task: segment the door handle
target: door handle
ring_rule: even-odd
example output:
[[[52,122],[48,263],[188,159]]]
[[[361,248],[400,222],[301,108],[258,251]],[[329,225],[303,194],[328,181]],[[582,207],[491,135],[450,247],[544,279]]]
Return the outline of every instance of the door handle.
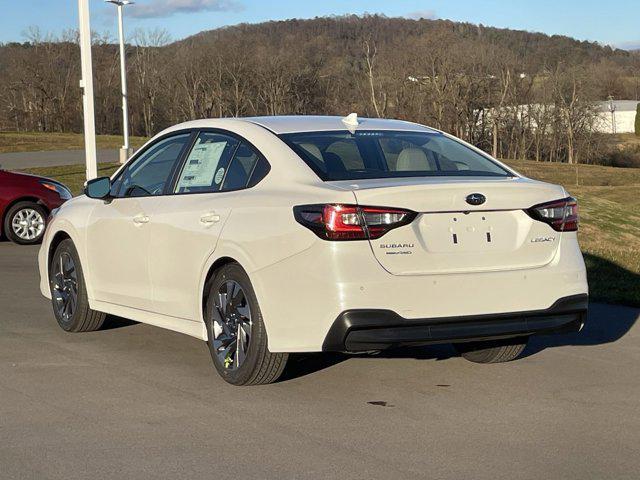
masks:
[[[138,225],[144,224],[148,223],[150,219],[149,218],[147,215],[141,214],[134,217],[133,218],[133,222]]]
[[[220,216],[214,212],[208,212],[210,213],[203,214],[200,218],[200,222],[204,225],[209,226],[214,224],[220,221]]]

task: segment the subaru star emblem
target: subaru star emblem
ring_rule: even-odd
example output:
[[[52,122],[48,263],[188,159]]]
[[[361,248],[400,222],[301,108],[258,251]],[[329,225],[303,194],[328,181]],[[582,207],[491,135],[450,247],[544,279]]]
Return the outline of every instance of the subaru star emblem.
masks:
[[[486,200],[486,198],[483,194],[477,193],[472,193],[466,197],[466,201],[468,204],[476,206],[484,204]]]

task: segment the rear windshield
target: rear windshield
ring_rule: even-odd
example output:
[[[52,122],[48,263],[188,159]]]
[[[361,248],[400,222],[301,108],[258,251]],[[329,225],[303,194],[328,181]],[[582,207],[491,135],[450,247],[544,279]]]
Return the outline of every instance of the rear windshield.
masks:
[[[453,140],[440,133],[389,131],[338,131],[334,132],[309,132],[280,135],[282,139],[311,167],[322,180],[349,180],[375,178],[413,177],[428,176],[481,176],[502,177],[513,176],[509,172],[485,156],[478,153],[460,142]]]

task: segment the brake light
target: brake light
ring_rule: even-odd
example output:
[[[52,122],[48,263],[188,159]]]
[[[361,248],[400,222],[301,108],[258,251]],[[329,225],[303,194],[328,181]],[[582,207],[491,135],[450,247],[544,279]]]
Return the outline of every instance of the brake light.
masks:
[[[577,199],[570,197],[563,199],[537,205],[527,210],[527,213],[533,218],[548,224],[555,230],[560,232],[567,231],[578,231],[579,217]]]
[[[392,229],[411,223],[417,214],[408,210],[393,208],[335,204],[326,204],[324,205],[306,205],[294,207],[294,216],[297,222],[311,230],[319,237],[326,240],[339,241],[376,239],[381,237]]]

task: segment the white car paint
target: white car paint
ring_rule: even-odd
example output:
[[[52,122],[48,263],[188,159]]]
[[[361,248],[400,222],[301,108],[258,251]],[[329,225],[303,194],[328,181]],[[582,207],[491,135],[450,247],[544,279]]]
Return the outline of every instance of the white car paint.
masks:
[[[388,309],[408,319],[446,317],[543,310],[562,297],[587,293],[586,273],[575,232],[558,232],[526,215],[522,209],[569,196],[562,187],[527,179],[495,160],[515,176],[508,178],[451,177],[337,181],[322,181],[276,133],[346,130],[338,117],[266,117],[262,118],[201,120],[177,125],[158,134],[148,144],[169,133],[204,128],[228,130],[249,141],[270,162],[271,172],[255,187],[238,191],[114,199],[111,203],[80,196],[64,204],[48,226],[39,255],[42,294],[51,299],[48,270],[53,241],[61,232],[72,238],[80,256],[92,309],[207,339],[203,316],[203,294],[210,269],[219,259],[230,258],[239,263],[249,275],[257,296],[272,352],[319,352],[332,324],[340,313],[352,309]],[[390,205],[421,213],[415,221],[372,241],[334,242],[322,240],[294,220],[292,209],[298,204],[332,204]],[[408,122],[366,118],[357,129],[432,132],[436,130]],[[487,195],[487,204],[471,208],[464,200],[468,194],[480,191]],[[452,249],[450,238],[454,233],[462,239],[461,248]],[[493,236],[490,245],[484,241],[488,232]],[[422,239],[426,234],[433,238],[427,245]]]

